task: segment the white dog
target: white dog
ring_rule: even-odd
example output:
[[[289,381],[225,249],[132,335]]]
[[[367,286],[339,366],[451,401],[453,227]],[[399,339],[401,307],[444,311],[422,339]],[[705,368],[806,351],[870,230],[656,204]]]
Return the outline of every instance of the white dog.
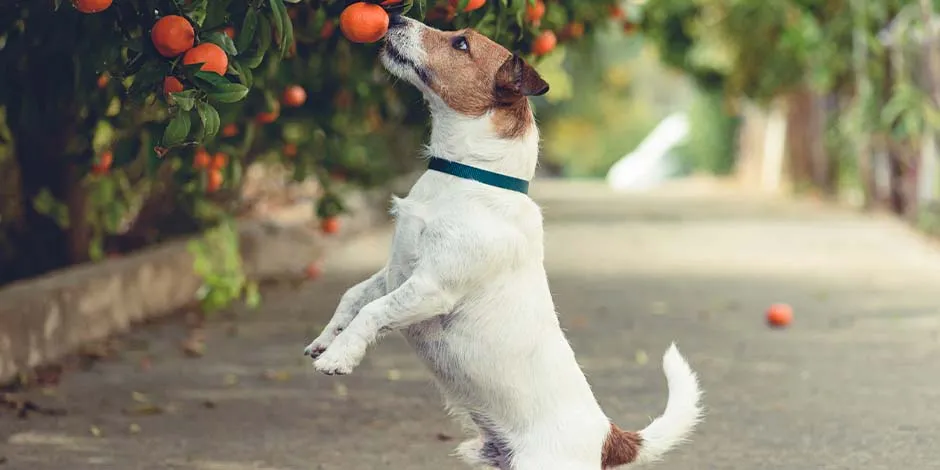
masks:
[[[516,470],[597,470],[656,460],[687,437],[701,417],[697,377],[673,345],[662,358],[670,395],[664,414],[640,432],[626,432],[613,425],[599,406],[560,327],[543,265],[543,226],[540,208],[524,193],[536,167],[540,137],[526,96],[545,94],[549,87],[524,60],[473,30],[443,32],[406,18],[394,17],[381,58],[388,71],[422,90],[431,109],[433,128],[428,149],[432,165],[405,198],[393,201],[397,222],[389,261],[383,269],[345,293],[327,327],[306,349],[318,371],[328,374],[348,374],[360,363],[369,345],[385,332],[401,331],[436,377],[450,411],[476,429],[480,436],[459,446],[458,454],[470,464]]]

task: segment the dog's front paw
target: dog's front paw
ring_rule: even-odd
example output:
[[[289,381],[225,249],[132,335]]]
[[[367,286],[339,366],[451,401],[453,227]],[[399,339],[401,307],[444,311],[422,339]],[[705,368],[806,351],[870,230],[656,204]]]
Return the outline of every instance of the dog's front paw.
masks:
[[[359,365],[364,355],[364,348],[352,347],[337,347],[341,344],[333,344],[330,348],[321,354],[314,362],[314,366],[318,372],[328,375],[345,375],[350,374],[355,367]]]

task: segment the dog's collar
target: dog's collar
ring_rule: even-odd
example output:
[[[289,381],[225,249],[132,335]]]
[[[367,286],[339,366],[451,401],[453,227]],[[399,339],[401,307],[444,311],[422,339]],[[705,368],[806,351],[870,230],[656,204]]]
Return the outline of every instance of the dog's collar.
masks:
[[[484,184],[509,190],[518,192],[524,194],[528,194],[529,181],[501,174],[436,157],[430,157],[428,167],[429,169],[466,179],[477,181]]]

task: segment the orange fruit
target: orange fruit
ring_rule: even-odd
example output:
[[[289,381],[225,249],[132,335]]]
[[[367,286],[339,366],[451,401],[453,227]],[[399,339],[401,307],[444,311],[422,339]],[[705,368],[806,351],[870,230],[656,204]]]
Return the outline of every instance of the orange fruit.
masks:
[[[476,10],[482,7],[486,4],[486,0],[470,0],[467,5],[463,10],[464,12],[468,12]],[[459,0],[450,0],[450,5],[455,8],[459,7]]]
[[[102,175],[107,173],[111,167],[113,163],[113,154],[110,150],[102,153],[99,157],[97,162],[92,165],[92,170],[94,174],[98,175]]]
[[[389,24],[389,15],[380,5],[362,2],[357,2],[344,9],[340,17],[340,28],[346,38],[353,42],[360,43],[373,43],[382,38],[387,32]]]
[[[327,20],[323,25],[320,31],[320,38],[324,40],[328,39],[332,36],[335,31],[336,25],[332,20]]]
[[[638,28],[637,24],[633,22],[629,21],[625,21],[623,25],[623,29],[624,31],[627,35],[631,35],[636,32]]]
[[[554,50],[557,44],[557,38],[553,31],[544,31],[534,40],[532,47],[532,53],[538,56],[544,55]]]
[[[766,317],[768,324],[774,327],[784,327],[789,325],[793,319],[793,314],[792,307],[786,304],[773,304],[769,307],[766,313]]]
[[[297,148],[296,144],[292,143],[286,143],[284,146],[282,151],[283,155],[289,158],[295,157],[297,154]]]
[[[403,2],[403,0],[385,0],[380,3],[383,6],[389,6],[399,4]]]
[[[200,148],[195,152],[194,157],[193,164],[193,168],[198,169],[205,169],[209,167],[211,163],[212,159],[211,155],[204,149]]]
[[[180,92],[184,90],[184,87],[181,81],[175,77],[171,76],[167,76],[164,80],[163,85],[164,94],[168,96],[172,93]]]
[[[97,80],[97,84],[98,88],[102,89],[106,87],[110,81],[110,77],[108,73],[106,72],[99,76]]]
[[[231,26],[227,27],[223,29],[224,34],[225,34],[234,40],[236,32],[235,33],[235,28]]]
[[[263,124],[267,124],[272,123],[278,119],[280,111],[280,105],[275,101],[273,108],[269,111],[262,112],[257,114],[256,118],[256,122]]]
[[[282,95],[282,102],[285,106],[292,107],[299,107],[307,100],[307,94],[304,88],[298,85],[291,85],[285,89]]]
[[[525,15],[526,19],[532,23],[537,25],[540,21],[544,15],[546,11],[546,6],[543,0],[536,0],[535,5],[527,4]]]
[[[186,18],[176,15],[169,15],[160,19],[155,23],[151,32],[151,39],[156,49],[162,56],[170,58],[175,57],[189,50],[193,47],[195,40],[195,32],[193,26]]]
[[[221,152],[217,152],[212,158],[211,162],[209,166],[212,170],[222,170],[226,166],[228,159],[227,155]]]
[[[239,131],[238,126],[234,123],[230,123],[223,128],[221,133],[223,137],[233,137],[238,135]]]
[[[225,52],[218,45],[211,43],[203,43],[187,51],[183,58],[184,65],[189,65],[203,63],[199,70],[207,72],[214,72],[220,75],[224,75],[228,67],[228,58]]]
[[[321,229],[323,233],[330,234],[334,234],[339,231],[341,226],[340,221],[338,217],[332,216],[334,217],[327,217],[321,221]]]
[[[609,16],[614,19],[618,19],[623,17],[624,15],[624,11],[619,5],[609,6]]]
[[[565,26],[563,32],[566,37],[573,39],[578,39],[582,37],[585,31],[585,27],[583,23],[579,22],[572,22]]]
[[[79,12],[86,13],[97,13],[105,10],[111,6],[113,0],[73,0],[72,4]]]
[[[210,169],[207,175],[207,184],[206,188],[207,192],[214,192],[221,188],[224,179],[221,171],[216,169]]]

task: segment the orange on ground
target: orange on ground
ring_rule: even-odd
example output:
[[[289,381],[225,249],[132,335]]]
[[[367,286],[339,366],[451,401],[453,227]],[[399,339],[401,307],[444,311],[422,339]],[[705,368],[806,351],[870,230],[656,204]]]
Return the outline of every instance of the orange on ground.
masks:
[[[340,221],[338,217],[332,216],[334,217],[327,217],[321,221],[321,229],[323,233],[329,234],[333,234],[337,233],[340,229]]]
[[[207,184],[206,188],[207,192],[214,192],[221,188],[223,181],[223,176],[221,170],[211,169],[210,170],[207,175]]]
[[[214,72],[220,75],[224,75],[228,67],[228,58],[225,52],[218,45],[211,43],[203,43],[187,51],[183,58],[184,65],[189,65],[203,63],[199,70],[207,72]]]
[[[766,318],[769,325],[776,327],[784,327],[789,325],[793,319],[793,314],[792,307],[786,304],[783,303],[771,305],[766,312]]]
[[[180,92],[184,90],[184,87],[181,81],[175,77],[171,76],[167,76],[164,80],[163,85],[164,95],[168,96],[172,93]]]
[[[464,12],[468,12],[476,10],[482,7],[486,4],[486,0],[470,0],[467,5],[463,10]],[[455,8],[459,7],[459,0],[450,0],[450,5]]]
[[[211,170],[222,170],[226,165],[228,160],[228,156],[221,152],[217,152],[212,158],[210,165]]]
[[[195,152],[194,157],[193,164],[193,168],[198,169],[205,169],[209,167],[211,163],[212,159],[211,155],[204,149],[200,148]]]
[[[231,26],[227,26],[229,27],[224,28],[223,32],[232,39],[235,39],[235,28]]]
[[[272,123],[278,119],[280,111],[280,107],[279,103],[275,102],[272,109],[269,111],[258,113],[256,117],[256,122],[263,124],[267,124]]]
[[[291,158],[296,156],[298,151],[296,144],[292,143],[286,143],[283,148],[282,152],[284,156]]]
[[[154,45],[158,52],[165,57],[171,58],[179,55],[189,50],[193,47],[195,39],[195,32],[192,25],[186,18],[176,15],[169,15],[160,19],[155,23],[151,32],[151,38]]]
[[[344,9],[340,17],[340,28],[348,40],[358,43],[370,43],[378,41],[386,34],[389,24],[389,17],[387,12],[379,5],[362,2],[357,2]]]
[[[557,44],[557,38],[553,31],[544,31],[534,40],[532,47],[532,53],[538,56],[544,55],[554,50]]]
[[[546,6],[543,0],[536,0],[535,6],[527,3],[525,14],[526,19],[534,24],[538,24],[544,15],[546,11]]]
[[[108,84],[110,80],[110,75],[106,72],[105,72],[98,77],[97,84],[98,88],[105,88]]]
[[[94,174],[98,175],[102,175],[107,173],[111,167],[113,163],[113,153],[110,151],[104,151],[99,157],[97,162],[92,165],[92,170]]]
[[[86,13],[97,13],[103,11],[111,6],[113,0],[73,0],[72,4],[79,12]]]
[[[223,128],[221,133],[223,137],[233,137],[239,134],[239,130],[238,125],[234,123],[230,123]]]
[[[312,262],[305,268],[304,273],[307,278],[311,280],[318,278],[322,274],[322,270],[320,266],[317,262]]]
[[[282,95],[282,102],[285,106],[292,107],[298,107],[304,104],[307,98],[307,94],[304,88],[298,85],[289,85],[284,91]]]

